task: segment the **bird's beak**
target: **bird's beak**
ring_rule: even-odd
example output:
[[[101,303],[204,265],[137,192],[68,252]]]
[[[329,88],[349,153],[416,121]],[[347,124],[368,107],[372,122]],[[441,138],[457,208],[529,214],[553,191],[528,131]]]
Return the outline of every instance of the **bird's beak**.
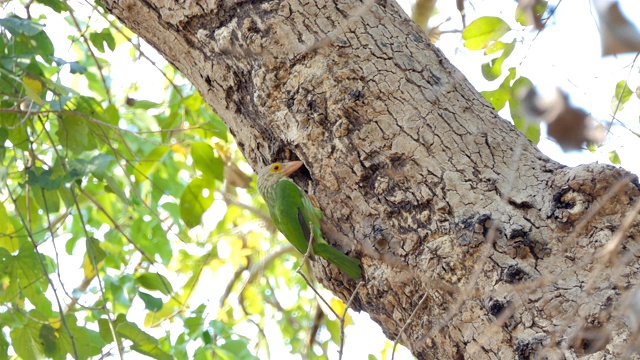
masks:
[[[297,170],[303,165],[303,161],[292,161],[284,164],[284,169],[282,170],[282,174],[287,176],[293,173]]]

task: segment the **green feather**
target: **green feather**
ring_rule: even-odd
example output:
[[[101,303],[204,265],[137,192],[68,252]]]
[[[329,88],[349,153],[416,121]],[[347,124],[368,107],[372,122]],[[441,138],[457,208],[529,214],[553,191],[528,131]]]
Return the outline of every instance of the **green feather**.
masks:
[[[353,279],[359,279],[361,275],[360,260],[348,256],[328,244],[322,236],[320,221],[323,217],[321,210],[315,207],[306,194],[297,185],[287,178],[283,178],[269,189],[264,189],[263,195],[275,225],[294,247],[302,253],[306,253],[309,239],[309,222],[313,227],[313,245],[312,252],[316,255],[324,258],[339,268]]]

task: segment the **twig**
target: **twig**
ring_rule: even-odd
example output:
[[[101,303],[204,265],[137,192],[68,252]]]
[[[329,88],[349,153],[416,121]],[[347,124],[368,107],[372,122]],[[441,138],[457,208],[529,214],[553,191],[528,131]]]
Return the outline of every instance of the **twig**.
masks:
[[[622,222],[619,229],[616,233],[613,238],[604,248],[599,255],[607,258],[607,260],[611,259],[612,255],[622,240],[624,236],[628,231],[637,218],[637,214],[640,213],[640,198],[638,200],[630,213],[629,212]]]
[[[313,223],[309,221],[310,233],[310,237],[308,247],[306,252],[301,263],[296,270],[296,273],[298,273],[312,290],[320,299],[332,312],[338,320],[341,317],[337,313],[330,305],[315,288],[301,270],[302,267],[307,261],[312,252],[313,234]]]
[[[88,28],[83,31],[81,27],[74,14],[73,8],[69,5],[67,1],[65,0],[65,4],[67,5],[70,18],[78,31],[90,55],[93,59],[95,63],[98,70],[98,75],[99,75],[104,88],[107,99],[106,99],[109,104],[112,104],[111,94],[110,87],[107,82],[103,73],[103,68],[93,50],[90,43],[89,39],[85,36],[85,32]]]
[[[428,292],[425,292],[418,304],[411,314],[407,321],[401,329],[399,333],[394,342],[391,359],[394,360],[395,353],[398,342],[403,333],[405,329],[411,322],[414,316],[417,312],[418,310],[426,299],[428,295]]]
[[[312,248],[314,236],[313,230],[314,230],[313,224],[311,221],[309,222],[310,236],[307,249],[302,260],[302,261],[296,270],[296,272],[301,274],[301,269],[308,259],[312,254]]]
[[[234,286],[238,280],[242,276],[243,272],[249,268],[250,264],[249,265],[249,260],[247,260],[247,264],[244,266],[239,266],[236,270],[232,276],[225,289],[222,296],[220,298],[219,303],[219,307],[221,308],[227,298],[230,294],[233,289]]]
[[[252,206],[246,204],[231,196],[227,193],[222,191],[218,191],[222,196],[223,200],[228,204],[237,206],[241,208],[250,212],[263,221],[266,225],[268,229],[274,229],[276,228],[270,216],[266,213]]]
[[[613,124],[616,119],[616,115],[620,109],[620,108],[622,104],[622,98],[624,94],[624,90],[621,90],[616,100],[616,106],[613,112],[611,121],[610,121],[606,130],[606,133],[609,134],[613,125]],[[634,66],[640,55],[640,51],[639,53],[637,53],[632,62],[629,72],[625,81],[625,86],[627,86],[629,78],[631,77],[631,74],[634,68]]]
[[[246,286],[254,281],[256,277],[260,274],[278,258],[283,255],[287,253],[292,253],[296,250],[291,244],[287,244],[266,256],[256,264],[248,269],[249,271],[249,275],[247,279],[244,283],[239,293],[239,297],[243,293]],[[220,306],[222,307],[225,297],[220,299]]]
[[[31,242],[43,272],[43,275],[47,280],[49,284],[54,291],[54,297],[57,303],[61,322],[69,338],[73,353],[76,359],[78,359],[78,352],[73,334],[70,330],[65,318],[62,304],[56,291],[55,290],[55,286],[51,278],[48,274],[47,268],[42,257],[43,255],[39,252],[37,244],[31,232],[31,227],[27,222],[27,220],[19,210],[17,204],[17,200],[14,196],[9,186],[6,186],[7,192],[15,207],[20,220],[22,223],[24,228],[27,233],[28,237]],[[47,207],[45,199],[45,208]]]
[[[304,280],[307,284],[314,292],[320,299],[331,311],[336,317],[336,318],[340,319],[340,317],[337,313],[330,305],[322,296],[313,286],[308,279],[304,274],[302,271],[296,270],[296,271]]]
[[[76,193],[78,190],[77,186],[72,185],[70,188],[73,202],[77,210],[78,217],[81,223],[83,231],[84,231],[86,240],[86,250],[97,278],[101,296],[103,302],[102,306],[106,316],[113,339],[117,346],[117,352],[118,356],[121,360],[124,359],[124,347],[121,341],[118,340],[117,334],[115,328],[115,324],[107,307],[108,302],[103,284],[103,280],[100,278],[98,262],[97,262],[93,246],[92,238],[88,232],[87,228],[87,224],[82,214],[81,208]]]
[[[306,263],[309,257],[312,253],[313,237],[314,237],[313,232],[314,228],[312,222],[309,222],[310,236],[307,250],[304,255],[303,260],[296,270],[308,285],[320,299],[332,312],[340,322],[340,335],[339,356],[339,360],[342,360],[344,344],[344,330],[346,314],[360,286],[364,285],[364,281],[360,281],[354,290],[345,307],[344,312],[341,317],[315,288],[301,270],[302,266]]]
[[[345,307],[345,309],[341,318],[339,318],[340,320],[340,341],[339,356],[339,360],[342,360],[343,355],[344,339],[344,332],[346,316],[348,310],[357,293],[359,289],[364,283],[363,281],[360,281],[357,285],[347,303]]]

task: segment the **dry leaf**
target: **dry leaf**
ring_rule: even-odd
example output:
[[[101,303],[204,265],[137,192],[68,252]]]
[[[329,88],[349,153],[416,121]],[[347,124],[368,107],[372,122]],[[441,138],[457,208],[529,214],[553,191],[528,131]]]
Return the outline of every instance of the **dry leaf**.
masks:
[[[249,188],[252,178],[246,174],[234,163],[230,162],[231,163],[225,164],[224,173],[224,177],[228,185],[235,187],[244,188]]]
[[[628,20],[622,12],[617,1],[605,0],[595,0],[594,5],[600,21],[600,31],[603,56],[629,52],[635,53],[640,51],[640,33],[635,25]]]
[[[542,14],[538,14],[536,11],[536,7],[542,0],[519,0],[518,6],[527,19],[527,24],[534,25],[537,30],[541,30],[544,28],[544,24],[542,22]]]
[[[531,88],[525,94],[521,96],[521,105],[524,116],[531,120],[540,120],[548,123],[548,130],[547,135],[556,140],[565,151],[581,149],[585,143],[600,143],[604,138],[604,129],[585,112],[582,110],[574,107],[569,103],[566,95],[557,89],[555,96],[548,98],[543,98],[537,93],[535,89]]]
[[[417,0],[412,8],[411,16],[415,23],[419,25],[423,30],[428,31],[428,24],[429,20],[434,12],[436,0]]]

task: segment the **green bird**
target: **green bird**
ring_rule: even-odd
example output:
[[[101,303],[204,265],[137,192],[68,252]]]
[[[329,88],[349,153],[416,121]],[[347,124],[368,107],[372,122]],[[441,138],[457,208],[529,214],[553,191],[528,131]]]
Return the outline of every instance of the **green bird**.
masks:
[[[360,261],[345,254],[328,244],[322,235],[320,224],[323,214],[321,210],[314,206],[308,195],[287,176],[303,166],[303,161],[293,161],[291,162],[277,162],[263,168],[258,175],[258,189],[267,204],[270,214],[277,228],[297,250],[304,254],[307,252],[310,235],[309,223],[313,226],[313,242],[312,253],[325,259],[338,267],[351,278],[358,280],[361,276]]]

